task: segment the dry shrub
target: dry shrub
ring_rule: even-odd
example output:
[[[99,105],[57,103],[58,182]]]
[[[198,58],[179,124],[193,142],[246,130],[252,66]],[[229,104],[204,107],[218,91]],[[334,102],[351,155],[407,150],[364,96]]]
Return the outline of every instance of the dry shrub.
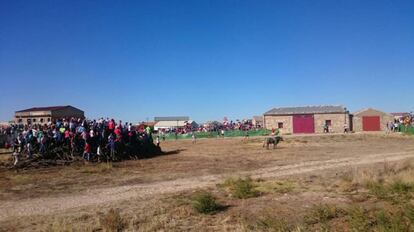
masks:
[[[267,212],[261,213],[257,216],[252,216],[243,219],[242,225],[242,229],[237,231],[253,231],[274,232],[296,232],[309,231],[305,229],[307,227],[300,224],[293,223],[288,221],[287,218],[275,216],[275,214],[272,210]]]
[[[401,231],[409,231],[410,226],[405,219],[404,215],[401,211],[395,212],[397,213],[392,214],[383,210],[382,210],[376,214],[375,220],[375,224],[373,230],[376,231],[381,232],[396,231],[394,232]]]
[[[414,224],[414,206],[411,204],[409,204],[404,207],[404,214],[410,222],[412,224]]]
[[[369,231],[371,223],[366,211],[363,207],[353,206],[348,212],[348,221],[350,229],[350,231],[354,232]]]
[[[286,193],[294,191],[295,185],[293,182],[287,181],[263,181],[261,182],[256,183],[257,187],[255,189],[261,193]]]
[[[331,220],[338,217],[345,215],[345,211],[338,207],[326,204],[318,204],[313,206],[309,212],[304,216],[304,221],[308,224],[316,224],[318,223],[325,224]]]
[[[394,232],[407,231],[412,231],[412,225],[413,221],[410,217],[414,216],[411,210],[413,209],[411,205],[400,208],[389,209],[387,210],[383,209],[377,212],[373,211],[369,211],[359,206],[354,206],[350,208],[349,213],[348,220],[350,231],[365,231],[386,232],[390,231]]]
[[[206,214],[213,214],[220,210],[221,206],[217,203],[215,198],[211,193],[205,192],[200,192],[195,195],[193,201],[192,205],[195,210],[199,213]]]
[[[413,198],[414,190],[414,183],[408,183],[403,181],[399,179],[394,179],[384,183],[372,181],[367,183],[366,186],[369,191],[369,193],[375,196],[379,199],[383,200],[390,201],[395,204],[401,204],[407,202]]]
[[[253,181],[250,177],[245,177],[247,178],[239,178],[235,179],[231,178],[226,179],[226,180],[222,186],[226,187],[233,197],[241,199],[245,199],[249,198],[256,197],[261,193],[255,189],[255,185]]]
[[[121,231],[126,228],[126,223],[124,219],[121,216],[119,212],[119,210],[111,209],[107,212],[107,213],[101,216],[99,222],[104,231],[111,232],[117,232]]]

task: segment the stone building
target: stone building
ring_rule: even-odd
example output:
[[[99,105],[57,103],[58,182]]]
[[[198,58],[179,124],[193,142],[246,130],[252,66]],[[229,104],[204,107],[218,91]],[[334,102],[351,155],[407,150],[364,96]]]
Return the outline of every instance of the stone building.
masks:
[[[253,116],[252,122],[253,126],[255,126],[257,128],[263,128],[264,125],[263,122],[264,124],[263,120],[263,116]]]
[[[84,111],[68,105],[66,106],[62,106],[40,107],[35,107],[23,110],[17,111],[15,113],[15,123],[22,124],[44,124],[57,119],[66,118],[84,118]]]
[[[279,128],[282,134],[303,133],[324,133],[324,124],[328,125],[330,132],[343,132],[345,124],[352,131],[352,122],[349,113],[345,107],[341,106],[307,106],[303,107],[289,107],[275,108],[265,113],[264,114],[264,124],[266,129],[274,129]]]
[[[394,120],[394,116],[385,112],[378,110],[370,108],[367,108],[353,113],[353,127],[355,132],[370,131],[385,131],[387,128],[387,123],[389,122],[393,122]]]

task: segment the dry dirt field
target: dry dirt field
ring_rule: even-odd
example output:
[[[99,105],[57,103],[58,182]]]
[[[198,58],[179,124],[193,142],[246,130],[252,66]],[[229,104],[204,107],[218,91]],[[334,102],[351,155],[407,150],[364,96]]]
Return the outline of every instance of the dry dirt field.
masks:
[[[413,231],[414,213],[413,201],[414,185],[414,165],[410,162],[414,155],[414,137],[398,135],[372,134],[289,136],[275,150],[262,148],[262,138],[251,138],[247,142],[241,138],[223,139],[203,139],[194,144],[186,140],[168,141],[161,144],[165,155],[150,159],[107,164],[82,164],[33,170],[17,171],[0,168],[0,231],[220,231],[391,231]],[[194,210],[194,201],[202,193],[213,196],[220,206],[207,215]],[[0,160],[7,161],[7,154],[0,154]]]

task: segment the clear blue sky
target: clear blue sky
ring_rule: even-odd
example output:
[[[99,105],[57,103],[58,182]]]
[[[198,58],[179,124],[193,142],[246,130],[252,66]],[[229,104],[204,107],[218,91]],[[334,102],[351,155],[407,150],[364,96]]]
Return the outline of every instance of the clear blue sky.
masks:
[[[221,119],[225,116],[235,119],[259,115],[273,107],[330,104],[343,104],[352,111],[367,107],[374,107],[387,111],[411,111],[414,107],[412,95],[414,87],[414,1],[380,0],[365,1],[357,0],[296,1],[256,0],[247,1],[226,0],[206,1],[202,0],[128,1],[96,1],[54,0],[48,1],[0,0],[0,120],[11,120],[14,111],[34,106],[63,105],[69,104],[85,110],[87,117],[109,116],[135,122],[156,116],[187,115],[198,121]]]

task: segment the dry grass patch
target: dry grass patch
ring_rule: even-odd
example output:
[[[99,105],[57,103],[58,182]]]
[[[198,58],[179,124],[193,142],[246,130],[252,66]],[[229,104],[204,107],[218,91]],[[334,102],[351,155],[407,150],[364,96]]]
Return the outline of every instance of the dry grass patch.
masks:
[[[42,231],[51,232],[92,232],[97,230],[97,228],[95,228],[91,225],[79,224],[67,219],[58,219],[60,220],[56,220],[44,228]]]
[[[245,199],[259,196],[260,192],[256,189],[256,182],[254,182],[252,178],[248,177],[244,177],[246,178],[230,178],[226,179],[224,183],[221,186],[225,188],[227,192],[229,192],[231,197],[237,198],[240,199]]]
[[[287,193],[291,192],[295,189],[296,185],[296,183],[291,181],[258,181],[257,180],[255,189],[261,193],[270,193],[268,194],[277,193]]]
[[[253,179],[249,177],[243,177],[245,178],[238,177],[240,178],[227,178],[224,183],[217,185],[224,189],[228,193],[230,197],[241,199],[253,198],[259,196],[263,194],[286,193],[292,192],[296,188],[296,183],[289,181],[280,180],[276,181],[269,181],[258,179]]]
[[[267,215],[262,217],[253,225],[251,225],[247,226],[248,229],[254,231],[267,231],[288,232],[293,231],[294,226],[290,225],[285,219],[277,218],[270,216]]]
[[[84,166],[81,171],[83,173],[93,174],[97,174],[108,173],[113,171],[113,166],[112,162],[108,162],[108,163],[89,164]]]
[[[346,213],[346,211],[341,208],[337,207],[333,205],[323,204],[319,204],[315,205],[304,215],[303,220],[305,224],[310,227],[307,229],[314,231],[310,228],[313,228],[319,231],[331,231],[331,221],[337,218],[343,217]]]
[[[122,218],[120,213],[119,210],[111,209],[108,212],[102,215],[101,216],[99,221],[101,226],[104,231],[111,232],[118,232],[123,230],[127,226],[127,222]]]

